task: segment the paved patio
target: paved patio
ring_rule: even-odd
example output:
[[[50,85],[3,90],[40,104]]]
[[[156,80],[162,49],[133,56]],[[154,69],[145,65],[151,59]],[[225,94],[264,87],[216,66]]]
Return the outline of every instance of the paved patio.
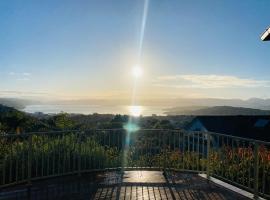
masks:
[[[55,179],[51,179],[34,183],[29,194],[26,189],[22,186],[10,189],[3,190],[0,194],[0,200],[8,199],[12,200],[17,199],[28,199],[47,200],[51,199],[78,200],[88,200],[92,199],[97,200],[107,199],[114,200],[120,199],[127,200],[135,199],[138,200],[143,199],[160,200],[158,199],[171,200],[177,199],[186,200],[206,199],[217,200],[244,200],[249,199],[234,192],[228,190],[211,182],[210,183],[205,179],[195,174],[183,173],[177,173],[169,172],[165,173],[158,171],[126,171],[123,173],[114,171],[112,172],[84,175],[79,179],[76,177],[66,177]]]
[[[186,200],[205,199],[218,200],[231,200],[242,199],[240,200],[248,199],[234,192],[228,190],[213,183],[209,182],[205,179],[195,174],[179,173],[172,173],[168,172],[165,174],[159,171],[127,171],[123,174],[111,173],[107,173],[104,177],[103,182],[100,183],[99,187],[94,196],[94,200],[109,199],[147,199],[160,200],[158,199],[171,200],[177,199]]]

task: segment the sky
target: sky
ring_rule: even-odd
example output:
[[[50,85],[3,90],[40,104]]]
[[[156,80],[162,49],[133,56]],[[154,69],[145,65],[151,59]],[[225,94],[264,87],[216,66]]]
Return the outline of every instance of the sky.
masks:
[[[134,92],[134,78],[132,71],[134,65],[140,64],[142,71],[142,76],[136,79],[136,97],[138,101],[145,99],[190,98],[235,98],[246,99],[254,97],[261,98],[270,98],[270,42],[262,42],[259,37],[270,24],[270,0],[228,0],[224,1],[206,0],[172,0],[168,1],[158,0],[96,0],[42,0],[1,0],[0,7],[0,97],[12,97],[50,99],[131,99]]]

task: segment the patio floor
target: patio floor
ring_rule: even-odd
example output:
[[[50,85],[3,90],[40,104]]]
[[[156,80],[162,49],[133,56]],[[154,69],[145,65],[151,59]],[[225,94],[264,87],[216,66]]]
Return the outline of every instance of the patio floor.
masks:
[[[111,172],[99,173],[97,174],[83,175],[81,179],[73,177],[66,177],[55,179],[51,179],[44,181],[40,181],[33,184],[30,195],[23,186],[7,189],[0,191],[0,200],[7,199],[35,199],[39,200],[59,199],[88,200],[92,199],[96,200],[109,199],[113,200],[122,199],[128,200],[132,199],[137,200],[143,199],[160,200],[158,199],[171,200],[179,199],[184,200],[211,199],[209,200],[245,200],[249,198],[244,197],[239,194],[210,182],[196,174],[186,173],[177,173],[169,172],[165,173],[158,171],[125,171],[123,174],[118,171]]]
[[[220,200],[234,200],[239,199],[243,200],[247,198],[240,195],[234,192],[228,190],[213,183],[210,183],[205,179],[195,174],[181,173],[173,173],[167,172],[165,176],[162,172],[158,171],[126,171],[124,174],[108,173],[105,175],[103,181],[100,185],[94,196],[94,200],[107,199],[150,199],[157,200],[161,199],[170,200],[178,199],[187,200],[203,199]]]

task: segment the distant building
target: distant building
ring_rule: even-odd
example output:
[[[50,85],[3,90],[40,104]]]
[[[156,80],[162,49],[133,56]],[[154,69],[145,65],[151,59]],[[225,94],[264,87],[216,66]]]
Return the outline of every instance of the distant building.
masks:
[[[270,116],[198,116],[191,121],[185,128],[186,130],[191,131],[213,132],[218,133],[235,136],[249,138],[253,139],[266,141],[270,141]]]

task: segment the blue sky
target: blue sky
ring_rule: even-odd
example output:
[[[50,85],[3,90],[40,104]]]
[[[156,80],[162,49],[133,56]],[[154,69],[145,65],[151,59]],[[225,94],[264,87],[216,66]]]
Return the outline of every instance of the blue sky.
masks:
[[[2,0],[0,4],[0,76],[0,96],[63,98],[69,99],[80,98],[129,98],[133,87],[132,66],[137,63],[141,27],[144,4],[144,0],[83,0],[73,1],[49,0],[45,1],[37,0],[29,1]],[[249,98],[253,97],[270,98],[270,43],[260,41],[260,35],[270,24],[270,1],[264,0],[215,1],[211,0],[173,0],[169,1],[157,0],[150,0],[143,43],[141,64],[144,72],[138,83],[138,98],[216,97],[221,98]]]

